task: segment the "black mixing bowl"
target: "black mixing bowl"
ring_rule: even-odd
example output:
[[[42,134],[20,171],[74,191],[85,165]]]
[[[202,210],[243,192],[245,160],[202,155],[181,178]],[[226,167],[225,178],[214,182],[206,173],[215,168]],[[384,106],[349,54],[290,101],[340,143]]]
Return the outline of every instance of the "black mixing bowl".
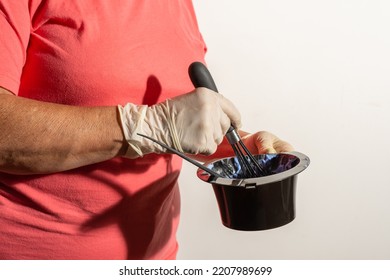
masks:
[[[212,184],[219,208],[222,222],[225,226],[232,229],[249,231],[270,229],[282,226],[294,220],[295,216],[295,198],[297,179],[297,174],[306,169],[310,162],[309,158],[303,154],[296,152],[288,153],[255,155],[256,159],[266,172],[265,176],[254,178],[243,178],[241,171],[241,167],[236,157],[226,158],[204,164],[205,166],[219,174],[219,177],[211,175],[199,168],[197,172],[198,177],[204,181]]]

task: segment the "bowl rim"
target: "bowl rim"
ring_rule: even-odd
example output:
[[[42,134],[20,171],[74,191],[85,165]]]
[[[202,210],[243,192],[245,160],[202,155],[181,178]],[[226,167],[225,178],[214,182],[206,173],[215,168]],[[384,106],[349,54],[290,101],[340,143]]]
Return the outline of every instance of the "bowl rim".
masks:
[[[278,155],[281,154],[291,155],[296,157],[299,159],[299,163],[291,169],[275,174],[261,177],[242,179],[233,179],[218,177],[211,175],[198,167],[197,171],[197,176],[202,180],[209,183],[214,184],[229,186],[238,187],[244,187],[248,188],[272,183],[281,181],[298,174],[303,171],[309,166],[310,162],[309,157],[304,154],[299,152],[294,151],[292,152],[288,152],[278,153]],[[208,161],[202,164],[205,166],[217,161],[232,157],[226,157],[215,160]],[[274,154],[268,154],[271,155],[276,155]]]

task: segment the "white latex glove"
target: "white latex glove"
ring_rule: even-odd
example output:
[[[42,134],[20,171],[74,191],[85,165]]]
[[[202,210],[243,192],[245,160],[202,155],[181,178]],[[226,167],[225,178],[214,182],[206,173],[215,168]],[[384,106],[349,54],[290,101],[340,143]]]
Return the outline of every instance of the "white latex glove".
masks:
[[[166,153],[165,149],[157,144],[136,134],[144,134],[162,142],[169,146],[186,153],[210,155],[216,151],[217,147],[222,141],[224,136],[231,124],[238,129],[241,125],[241,118],[239,113],[235,106],[227,99],[220,94],[205,88],[197,88],[193,92],[170,99],[150,107],[146,105],[136,105],[129,103],[124,106],[118,106],[123,131],[129,147],[125,157],[136,158],[149,153]]]
[[[241,132],[241,138],[243,142],[250,151],[254,154],[280,153],[283,152],[290,152],[294,150],[293,146],[287,142],[281,139],[275,135],[267,131],[258,131],[260,132],[253,133]]]

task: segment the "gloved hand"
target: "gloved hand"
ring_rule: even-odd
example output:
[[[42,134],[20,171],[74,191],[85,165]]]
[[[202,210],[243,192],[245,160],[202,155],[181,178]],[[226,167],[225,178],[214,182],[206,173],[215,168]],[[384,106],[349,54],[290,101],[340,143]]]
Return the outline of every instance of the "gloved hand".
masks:
[[[253,155],[272,153],[290,152],[294,150],[293,146],[287,142],[279,138],[275,135],[267,131],[261,131],[253,133],[246,132],[241,130],[236,131],[239,133],[242,141],[248,149]],[[235,156],[234,152],[230,144],[225,137],[224,140],[218,147],[216,152],[210,156],[199,155],[195,156],[190,157],[199,161],[204,162],[215,160],[220,158],[231,157]]]
[[[253,133],[241,132],[241,138],[243,142],[250,151],[254,154],[280,153],[283,152],[290,152],[294,150],[292,146],[287,142],[279,138],[273,134],[269,132],[265,131],[258,131],[260,132]]]
[[[241,125],[241,118],[239,113],[235,106],[227,99],[220,94],[205,88],[197,88],[193,92],[173,98],[152,106],[142,105],[136,105],[129,103],[124,106],[118,106],[122,128],[126,139],[129,145],[126,157],[135,158],[142,156],[149,153],[166,153],[165,149],[157,144],[136,134],[144,134],[162,142],[169,146],[185,153],[209,155],[216,151],[217,147],[222,141],[224,136],[231,124],[238,129]]]

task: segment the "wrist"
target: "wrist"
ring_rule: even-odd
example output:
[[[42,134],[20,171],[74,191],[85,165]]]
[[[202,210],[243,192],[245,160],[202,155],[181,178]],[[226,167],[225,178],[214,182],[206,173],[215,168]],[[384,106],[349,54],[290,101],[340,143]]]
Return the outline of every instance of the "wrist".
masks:
[[[117,106],[119,118],[121,126],[125,141],[127,144],[124,154],[125,157],[132,158],[143,157],[144,153],[141,148],[142,146],[142,138],[136,134],[142,132],[142,129],[144,120],[148,106],[146,105],[142,106],[138,106],[130,103],[127,103],[124,107],[120,105]]]

